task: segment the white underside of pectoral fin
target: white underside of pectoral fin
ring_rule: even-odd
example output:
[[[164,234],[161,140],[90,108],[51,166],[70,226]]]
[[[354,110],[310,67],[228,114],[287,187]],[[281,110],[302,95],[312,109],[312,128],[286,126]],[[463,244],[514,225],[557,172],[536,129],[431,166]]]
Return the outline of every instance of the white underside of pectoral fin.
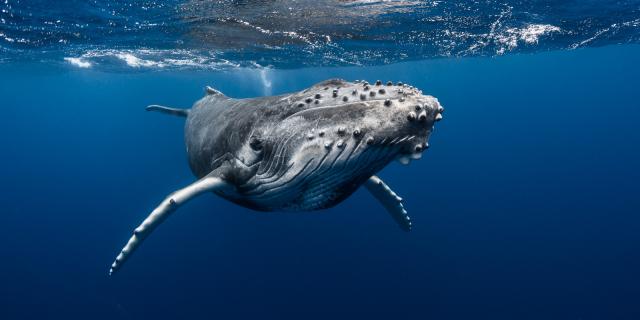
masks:
[[[400,197],[392,190],[377,176],[373,176],[364,184],[369,191],[387,210],[402,229],[406,231],[411,231],[411,221],[403,205],[403,199]]]
[[[117,271],[139,246],[144,239],[163,221],[182,204],[205,192],[224,188],[229,185],[218,177],[212,177],[208,176],[199,180],[188,186],[173,193],[163,200],[135,230],[132,236],[116,258],[111,267],[109,273],[110,275]]]

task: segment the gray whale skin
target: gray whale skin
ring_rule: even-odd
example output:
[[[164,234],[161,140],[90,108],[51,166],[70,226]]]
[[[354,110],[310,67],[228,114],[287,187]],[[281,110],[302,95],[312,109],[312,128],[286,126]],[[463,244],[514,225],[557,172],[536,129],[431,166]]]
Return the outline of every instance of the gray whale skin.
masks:
[[[364,81],[349,82],[333,78],[301,91],[283,95],[244,99],[231,98],[210,87],[205,87],[206,95],[189,109],[180,109],[151,105],[146,109],[186,117],[185,140],[189,164],[198,181],[169,195],[137,228],[110,268],[110,274],[118,270],[145,238],[169,215],[185,202],[205,192],[212,192],[239,205],[259,211],[309,211],[332,207],[346,198],[363,185],[387,210],[403,230],[410,231],[411,223],[401,199],[375,174],[395,159],[406,165],[413,159],[419,159],[428,146],[428,139],[433,130],[435,122],[441,120],[444,109],[436,99],[407,84],[377,81],[371,84]]]

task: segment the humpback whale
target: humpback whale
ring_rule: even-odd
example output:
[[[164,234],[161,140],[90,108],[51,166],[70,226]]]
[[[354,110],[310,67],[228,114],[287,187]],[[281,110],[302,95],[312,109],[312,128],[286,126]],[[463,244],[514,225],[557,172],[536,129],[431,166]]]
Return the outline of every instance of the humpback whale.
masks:
[[[436,122],[442,119],[443,109],[438,100],[407,84],[377,81],[373,83],[358,80],[351,82],[339,79],[330,79],[298,92],[275,96],[241,99],[230,98],[214,88],[205,87],[206,94],[189,109],[181,109],[152,105],[146,109],[186,118],[185,141],[189,165],[198,181],[172,193],[157,206],[136,229],[111,266],[109,274],[116,272],[156,227],[181,205],[199,195],[209,191],[239,205],[259,211],[310,211],[332,207],[344,200],[363,185],[381,204],[402,229],[408,232],[412,227],[402,199],[375,174],[395,159],[406,165],[413,159],[419,159],[429,146],[428,141]]]

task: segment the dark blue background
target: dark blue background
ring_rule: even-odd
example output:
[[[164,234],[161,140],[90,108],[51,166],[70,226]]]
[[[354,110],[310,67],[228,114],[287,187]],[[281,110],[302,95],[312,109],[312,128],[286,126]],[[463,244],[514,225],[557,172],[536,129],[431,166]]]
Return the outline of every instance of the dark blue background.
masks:
[[[0,319],[124,319],[143,318],[166,319],[286,319],[370,318],[453,319],[636,319],[640,317],[640,197],[638,188],[640,156],[640,46],[627,46],[491,58],[435,60],[366,68],[337,68],[267,71],[191,72],[187,71],[111,73],[38,64],[0,65],[0,187]],[[406,167],[393,163],[379,174],[405,199],[415,230],[404,234],[368,193],[360,191],[334,209],[310,213],[256,213],[212,196],[203,196],[186,205],[160,227],[115,277],[106,276],[110,263],[140,221],[168,193],[194,180],[187,166],[182,138],[183,119],[143,111],[151,103],[186,107],[203,95],[202,86],[209,84],[236,98],[295,91],[328,78],[406,81],[439,98],[446,109],[444,120],[438,124],[425,158]]]

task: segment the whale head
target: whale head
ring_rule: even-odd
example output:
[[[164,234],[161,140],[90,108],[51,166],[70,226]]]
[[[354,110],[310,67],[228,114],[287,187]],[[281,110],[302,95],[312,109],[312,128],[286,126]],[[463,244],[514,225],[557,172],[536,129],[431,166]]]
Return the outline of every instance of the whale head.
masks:
[[[371,84],[365,81],[348,82],[341,80],[328,80],[303,91],[282,97],[279,101],[285,101],[289,107],[277,121],[270,121],[267,127],[247,139],[246,144],[255,146],[256,152],[260,154],[260,164],[254,175],[244,186],[243,200],[249,199],[263,206],[282,209],[284,203],[292,210],[307,210],[332,206],[348,196],[370,177],[395,159],[406,165],[412,160],[419,159],[429,146],[428,141],[436,122],[442,118],[443,108],[435,97],[424,95],[420,90],[406,84],[377,81]]]

